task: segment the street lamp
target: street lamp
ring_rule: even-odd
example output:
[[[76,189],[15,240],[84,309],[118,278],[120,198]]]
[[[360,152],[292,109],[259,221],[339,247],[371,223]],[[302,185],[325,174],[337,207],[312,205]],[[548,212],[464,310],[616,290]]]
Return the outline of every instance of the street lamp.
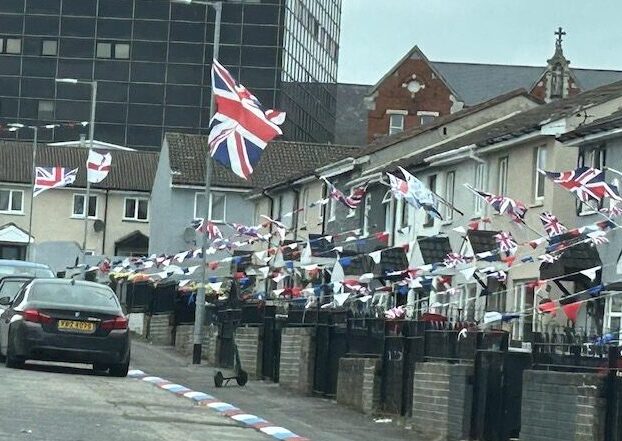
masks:
[[[63,83],[75,85],[80,84],[91,85],[91,108],[89,128],[89,153],[93,149],[94,135],[97,89],[97,81],[85,81],[72,78],[57,78],[55,83]],[[88,227],[88,220],[90,197],[90,182],[88,179],[88,171],[87,173],[86,194],[84,206],[84,230],[82,246],[83,253],[85,254],[86,250]]]
[[[195,317],[193,341],[193,364],[201,364],[201,359],[203,336],[203,330],[205,319],[205,305],[207,274],[207,234],[203,231],[202,248],[202,276],[201,283],[198,290],[195,305]],[[219,55],[220,35],[222,8],[222,1],[184,0],[170,0],[174,3],[187,4],[185,5],[197,4],[212,7],[215,11],[215,23],[213,39],[213,58],[218,59]],[[212,173],[212,161],[208,146],[208,151],[206,155],[205,180],[205,210],[204,221],[208,220],[210,213],[211,181]],[[210,98],[210,121],[216,111],[214,90],[212,86]]]

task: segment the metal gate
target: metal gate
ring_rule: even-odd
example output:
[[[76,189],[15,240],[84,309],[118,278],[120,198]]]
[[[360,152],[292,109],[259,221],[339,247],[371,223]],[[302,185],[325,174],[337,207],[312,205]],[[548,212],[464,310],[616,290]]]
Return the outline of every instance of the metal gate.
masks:
[[[276,318],[273,311],[267,311],[264,318],[263,335],[262,370],[262,379],[278,382],[279,378],[280,350],[281,344],[281,333],[282,321]]]
[[[522,384],[523,371],[532,367],[531,353],[484,350],[478,350],[475,362],[475,380],[473,398],[471,433],[472,438],[481,441],[507,441],[511,438],[518,438],[520,432],[521,416]]]
[[[336,395],[339,364],[339,359],[345,356],[348,351],[347,338],[347,329],[345,323],[318,323],[316,329],[316,348],[313,391],[315,394],[333,397]]]

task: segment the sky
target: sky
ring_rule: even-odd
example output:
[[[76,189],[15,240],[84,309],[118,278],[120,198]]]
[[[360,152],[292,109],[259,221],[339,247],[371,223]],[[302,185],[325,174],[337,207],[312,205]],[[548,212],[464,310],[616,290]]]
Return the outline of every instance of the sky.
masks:
[[[555,30],[561,25],[567,33],[564,39],[564,53],[574,67],[622,70],[622,27],[619,22],[622,11],[622,2],[617,0],[356,0],[343,0],[340,49],[339,81],[345,83],[374,84],[416,44],[431,61],[446,61],[544,66],[554,52]]]

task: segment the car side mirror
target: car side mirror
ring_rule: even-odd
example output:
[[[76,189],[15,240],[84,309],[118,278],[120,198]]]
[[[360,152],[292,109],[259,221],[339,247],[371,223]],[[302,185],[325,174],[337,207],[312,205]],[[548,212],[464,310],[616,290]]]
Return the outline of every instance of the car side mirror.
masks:
[[[8,306],[11,305],[12,302],[11,297],[6,296],[4,297],[0,297],[0,305],[4,306]]]

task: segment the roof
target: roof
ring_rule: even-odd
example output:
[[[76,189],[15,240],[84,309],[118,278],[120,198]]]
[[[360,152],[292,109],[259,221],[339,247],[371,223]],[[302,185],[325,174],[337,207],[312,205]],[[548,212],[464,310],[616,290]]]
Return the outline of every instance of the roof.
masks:
[[[523,96],[536,102],[540,103],[537,99],[532,96],[524,89],[518,89],[495,97],[489,100],[474,106],[466,108],[452,114],[439,117],[434,119],[429,123],[422,126],[417,126],[392,135],[382,137],[370,144],[359,152],[359,156],[375,153],[397,143],[414,137],[429,131],[435,130],[442,126],[483,110],[500,104],[515,97]]]
[[[545,123],[567,117],[579,111],[608,101],[622,96],[622,81],[611,84],[567,98],[553,102],[524,111],[495,123],[469,133],[461,137],[450,140],[431,149],[392,163],[389,168],[397,167],[397,165],[406,166],[419,164],[427,157],[436,154],[447,152],[465,146],[473,145],[484,146],[508,140],[537,131]]]
[[[460,95],[467,106],[476,104],[515,89],[522,88],[529,90],[545,71],[546,67],[542,66],[530,66],[449,62],[434,62],[430,62],[453,87]],[[582,90],[587,91],[611,83],[622,80],[622,71],[587,69],[570,67]]]
[[[562,135],[557,139],[561,142],[563,142],[581,137],[606,131],[622,127],[622,110],[619,110],[607,116],[594,121],[589,124],[581,126],[572,131]]]
[[[155,175],[158,159],[158,153],[152,152],[146,152],[112,151],[112,163],[110,173],[102,183],[92,184],[93,188],[113,190],[139,191],[150,192]],[[0,182],[31,184],[32,180],[32,143],[2,140],[0,144]],[[63,147],[55,147],[44,145],[38,145],[36,165],[44,167],[61,166],[71,169],[79,168],[77,178],[72,187],[86,187],[86,165],[88,150],[83,148]]]
[[[18,260],[0,259],[0,266],[10,266],[26,268],[30,268],[49,269],[49,266],[41,263],[37,263],[33,262]]]
[[[316,169],[353,155],[361,149],[357,147],[340,145],[279,141],[272,141],[266,148],[250,179],[247,181],[240,178],[231,171],[214,161],[213,167],[212,184],[216,186],[240,188],[267,188],[286,183],[310,174]],[[179,185],[204,185],[205,167],[204,155],[206,150],[208,137],[204,135],[197,135],[174,133],[165,134],[168,144],[170,165],[173,183]]]

